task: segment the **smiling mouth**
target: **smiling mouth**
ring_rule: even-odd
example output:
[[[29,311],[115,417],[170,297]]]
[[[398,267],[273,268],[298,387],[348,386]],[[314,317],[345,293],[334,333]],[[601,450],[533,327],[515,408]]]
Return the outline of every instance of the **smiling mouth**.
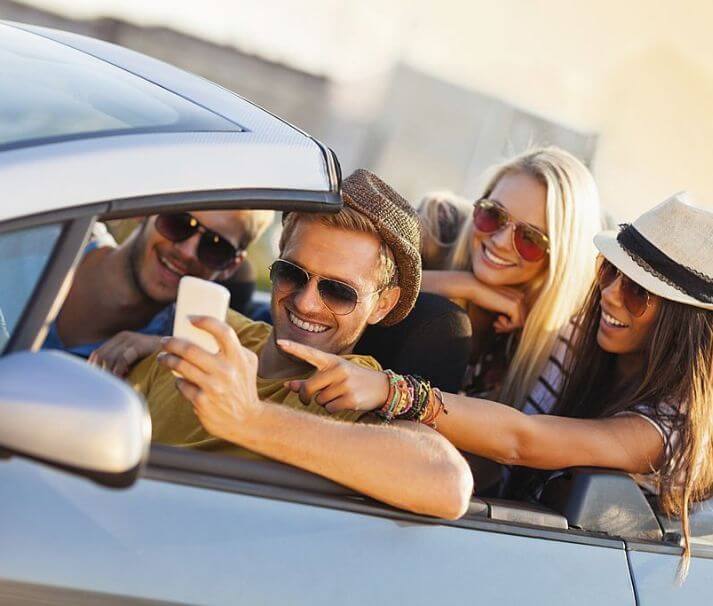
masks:
[[[508,261],[496,255],[491,251],[483,244],[482,246],[483,254],[486,260],[495,265],[499,267],[514,267],[516,264]]]
[[[288,310],[287,315],[290,323],[302,330],[312,333],[316,333],[316,334],[325,332],[331,327],[320,324],[306,321],[300,318],[292,312]]]
[[[166,269],[180,278],[187,274],[187,272],[179,268],[173,264],[166,258],[158,254],[158,259],[161,265]]]
[[[609,314],[602,310],[602,319],[606,325],[615,328],[625,328],[630,326],[619,321],[615,318]]]

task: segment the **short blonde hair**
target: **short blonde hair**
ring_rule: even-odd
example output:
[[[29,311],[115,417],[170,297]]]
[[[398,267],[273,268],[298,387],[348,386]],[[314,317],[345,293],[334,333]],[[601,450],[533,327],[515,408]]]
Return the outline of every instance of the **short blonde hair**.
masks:
[[[344,206],[336,213],[312,213],[293,211],[284,216],[281,236],[279,243],[279,250],[281,254],[292,235],[299,221],[319,222],[327,226],[346,231],[350,231],[375,235],[380,240],[379,259],[379,265],[377,272],[379,288],[395,287],[399,285],[398,274],[393,254],[391,250],[383,240],[376,227],[369,218],[348,206]]]
[[[267,229],[271,224],[276,213],[272,210],[250,210],[241,215],[244,227],[244,232],[239,245],[240,249],[245,250],[248,246],[259,238]]]
[[[601,227],[601,215],[598,191],[591,173],[576,157],[556,146],[530,149],[494,167],[480,197],[489,197],[499,180],[507,174],[524,173],[541,182],[547,188],[546,207],[547,229],[550,243],[549,262],[546,272],[528,285],[527,300],[530,309],[519,342],[504,379],[498,398],[504,402],[521,408],[544,368],[559,333],[579,310],[584,302],[590,285],[594,279],[596,251],[592,240]],[[447,263],[448,268],[472,271],[471,251],[473,226],[471,212],[467,217]]]

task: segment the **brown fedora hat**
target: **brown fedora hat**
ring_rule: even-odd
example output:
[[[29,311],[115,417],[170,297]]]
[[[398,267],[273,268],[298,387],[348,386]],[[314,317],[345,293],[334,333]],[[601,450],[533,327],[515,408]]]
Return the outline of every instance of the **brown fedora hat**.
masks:
[[[342,197],[345,205],[368,217],[374,224],[382,239],[392,251],[398,274],[398,283],[401,289],[399,301],[391,312],[379,323],[388,326],[398,323],[410,313],[420,290],[421,280],[421,260],[420,256],[421,230],[419,219],[411,205],[404,198],[377,176],[364,169],[357,169],[342,182]]]

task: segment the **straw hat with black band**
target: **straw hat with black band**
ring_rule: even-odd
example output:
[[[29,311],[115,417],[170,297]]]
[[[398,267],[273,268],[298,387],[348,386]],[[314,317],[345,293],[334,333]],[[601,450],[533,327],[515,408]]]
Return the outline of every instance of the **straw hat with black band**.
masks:
[[[398,274],[398,284],[401,290],[398,303],[379,324],[386,326],[395,325],[405,318],[413,308],[420,289],[421,281],[421,260],[420,256],[421,232],[419,219],[412,206],[397,192],[374,174],[364,169],[357,169],[342,182],[342,197],[344,204],[369,218],[374,224],[380,236],[392,252]]]
[[[622,225],[620,230],[603,232],[595,236],[594,242],[601,254],[624,274],[651,293],[669,300],[713,311],[713,233],[713,213],[691,205],[688,195],[682,192],[674,195],[636,219],[633,223]]]

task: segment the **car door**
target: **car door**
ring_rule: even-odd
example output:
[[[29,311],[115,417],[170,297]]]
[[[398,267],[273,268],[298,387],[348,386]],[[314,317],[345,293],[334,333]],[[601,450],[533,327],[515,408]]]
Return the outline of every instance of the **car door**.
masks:
[[[123,603],[141,603],[148,599],[171,603],[210,604],[355,604],[432,603],[635,604],[622,543],[534,527],[467,518],[457,523],[443,523],[398,512],[365,501],[190,470],[149,466],[143,479],[127,490],[111,490],[30,462],[13,459],[0,463],[1,512],[0,596],[18,595],[29,603],[79,603],[100,597],[121,599]]]

